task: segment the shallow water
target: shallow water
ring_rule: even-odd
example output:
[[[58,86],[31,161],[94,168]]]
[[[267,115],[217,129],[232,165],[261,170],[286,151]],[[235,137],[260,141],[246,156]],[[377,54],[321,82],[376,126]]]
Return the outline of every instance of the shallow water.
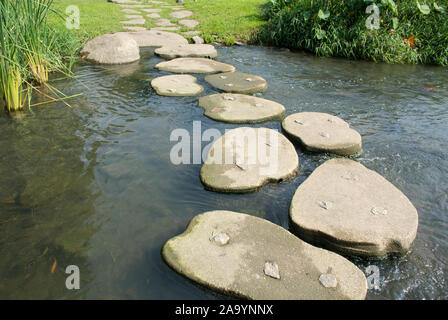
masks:
[[[0,118],[0,298],[191,299],[214,299],[220,297],[175,273],[162,260],[160,250],[165,241],[182,232],[192,217],[201,212],[217,209],[227,209],[256,215],[288,228],[288,207],[294,191],[316,167],[332,156],[303,153],[299,147],[300,172],[295,178],[279,185],[268,185],[257,193],[245,195],[218,194],[204,190],[199,178],[200,165],[172,165],[169,152],[175,143],[168,140],[173,129],[183,128],[192,133],[192,121],[199,120],[203,129],[216,128],[222,132],[235,126],[216,122],[203,116],[196,97],[171,98],[157,96],[150,86],[150,79],[165,73],[156,71],[153,66],[161,60],[146,49],[140,62],[124,66],[104,67],[85,64],[77,65],[76,72],[83,76],[75,80],[59,80],[53,83],[68,95],[84,92],[83,96],[70,101],[72,109],[61,103],[36,107],[20,119]],[[369,290],[368,299],[447,299],[448,225],[448,103],[447,68],[429,66],[389,65],[321,58],[277,49],[253,47],[219,48],[220,61],[235,65],[238,71],[260,75],[268,81],[269,87],[262,97],[284,104],[288,115],[300,111],[328,112],[344,119],[363,135],[364,153],[358,160],[366,166],[379,172],[406,194],[419,211],[419,230],[411,251],[405,257],[390,257],[378,260],[350,259],[363,269],[373,264],[380,268],[380,290]],[[81,273],[81,291],[70,291],[65,288],[65,266],[78,265]],[[269,122],[259,126],[280,129],[280,122]],[[207,95],[216,92],[199,77]]]

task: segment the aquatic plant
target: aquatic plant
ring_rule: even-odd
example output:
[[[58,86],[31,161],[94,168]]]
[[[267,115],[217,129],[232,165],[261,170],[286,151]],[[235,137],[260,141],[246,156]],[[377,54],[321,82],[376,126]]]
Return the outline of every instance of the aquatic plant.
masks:
[[[45,84],[48,80],[48,72],[53,71],[58,71],[69,74],[69,67],[64,60],[64,55],[62,50],[64,42],[69,41],[69,37],[62,37],[47,25],[47,20],[53,0],[1,0],[0,6],[0,95],[4,101],[6,108],[9,112],[23,109],[27,96],[29,101],[29,93],[35,84]]]
[[[349,0],[345,1],[335,0],[271,0],[264,5],[264,18],[269,21],[260,33],[259,39],[262,43],[310,51],[320,56],[336,56],[354,59],[361,59],[394,63],[422,63],[444,65],[448,65],[448,0]],[[376,23],[375,28],[369,28],[367,23]]]

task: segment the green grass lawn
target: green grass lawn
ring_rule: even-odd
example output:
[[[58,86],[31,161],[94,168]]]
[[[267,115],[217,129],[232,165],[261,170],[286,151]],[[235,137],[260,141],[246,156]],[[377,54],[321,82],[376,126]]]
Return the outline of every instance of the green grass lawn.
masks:
[[[65,15],[66,8],[71,5],[77,5],[80,11],[80,28],[71,30],[80,41],[84,42],[102,34],[124,30],[122,24],[118,23],[124,19],[125,13],[119,11],[123,8],[116,4],[111,3],[106,0],[55,0],[52,8]],[[56,14],[52,14],[50,17],[49,22],[57,28],[60,29],[65,29],[65,20]]]
[[[189,30],[197,30],[201,31],[201,36],[208,42],[221,42],[230,45],[237,41],[247,42],[251,40],[251,36],[264,22],[261,16],[259,6],[267,0],[185,0],[184,5],[186,9],[194,12],[194,15],[185,19],[194,19],[199,21],[200,25],[193,29],[182,28],[179,33]],[[121,12],[122,7],[116,4],[110,3],[105,0],[55,0],[53,8],[64,14],[67,7],[74,4],[80,8],[80,29],[76,30],[71,30],[80,41],[84,42],[97,36],[102,34],[119,31],[124,31],[123,27],[119,22],[125,19],[125,13]],[[49,21],[58,28],[65,28],[65,21],[53,13]],[[178,21],[168,16],[173,11],[169,9],[164,9],[160,14],[162,18],[169,18],[174,22]],[[156,20],[145,17],[147,21],[145,27],[150,28],[156,26],[152,23]],[[164,0],[171,5],[176,5],[176,0]],[[160,8],[159,4],[150,4],[155,8]],[[142,12],[143,16],[147,14]]]
[[[192,18],[201,22],[199,28],[202,32],[203,38],[208,42],[216,41],[228,44],[232,44],[236,41],[240,41],[247,42],[251,40],[251,36],[266,22],[262,20],[260,5],[266,2],[266,0],[185,0],[185,7],[190,10],[196,13]],[[174,3],[176,1],[169,1]]]

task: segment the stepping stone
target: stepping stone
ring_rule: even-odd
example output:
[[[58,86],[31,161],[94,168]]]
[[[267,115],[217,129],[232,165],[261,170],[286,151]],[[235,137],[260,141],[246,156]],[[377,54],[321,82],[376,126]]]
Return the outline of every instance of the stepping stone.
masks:
[[[211,59],[201,58],[178,58],[171,60],[162,62],[156,65],[155,67],[162,71],[166,71],[176,73],[200,73],[198,74],[207,73],[228,72],[232,72],[236,69],[231,65],[215,61]]]
[[[210,211],[198,215],[192,219],[187,228],[182,234],[167,241],[162,250],[163,259],[175,271],[188,278],[215,291],[238,298],[257,300],[308,300],[315,299],[322,300],[365,299],[367,291],[367,281],[363,272],[346,258],[326,250],[309,245],[281,227],[269,221],[249,215],[230,211]]]
[[[352,160],[341,158],[327,161],[316,169],[305,182],[300,185],[293,198],[290,210],[291,227],[294,232],[307,242],[348,254],[367,256],[381,256],[391,253],[405,253],[410,247],[416,235],[418,224],[418,214],[416,209],[404,194],[379,174]]]
[[[240,94],[232,94],[226,93],[224,94],[218,94],[202,97],[199,100],[199,106],[205,109],[204,114],[206,116],[217,121],[232,123],[258,123],[273,120],[282,120],[286,109],[281,104],[268,100],[252,96]]]
[[[162,5],[161,7],[170,9],[175,10],[181,10],[186,8],[182,6],[174,6]]]
[[[139,47],[161,47],[165,45],[173,45],[188,44],[188,42],[185,38],[180,35],[175,33],[162,31],[152,30],[144,30],[146,31],[132,32],[125,32],[123,33],[133,38],[137,43]]]
[[[304,146],[308,151],[321,152],[326,152],[341,155],[350,155],[362,152],[362,139],[360,134],[356,131],[350,128],[348,123],[338,117],[325,113],[311,112],[295,113],[287,117],[282,123],[282,127],[291,138]]]
[[[140,3],[134,0],[108,0],[108,2],[112,2],[118,4],[138,4]]]
[[[195,36],[191,38],[194,43],[197,44],[204,44],[204,39],[202,39],[202,38],[198,36]]]
[[[130,9],[122,9],[121,12],[132,14],[140,14],[140,12],[136,10]]]
[[[198,31],[185,31],[187,32],[183,32],[183,34],[188,35],[198,35],[202,32]]]
[[[145,23],[145,19],[130,19],[132,20],[125,21],[121,21],[119,22],[123,24],[136,25],[143,25]]]
[[[163,10],[161,9],[143,9],[141,10],[149,13],[159,13]]]
[[[180,30],[180,27],[176,26],[172,26],[174,27],[155,27],[150,29],[150,30],[154,30],[171,31],[175,31]]]
[[[207,158],[200,171],[200,178],[206,188],[213,191],[229,193],[244,193],[256,191],[269,182],[280,182],[296,175],[299,163],[299,159],[293,144],[286,138],[275,130],[263,128],[240,127],[227,132],[214,142],[208,153]]]
[[[146,17],[153,18],[160,18],[160,15],[156,13],[151,13],[146,15],[148,16]]]
[[[259,76],[237,72],[229,73],[214,75],[212,75],[205,77],[205,80],[213,86],[223,91],[228,92],[247,94],[251,94],[265,91],[267,88],[267,84],[265,80]]]
[[[175,24],[171,23],[171,21],[167,19],[161,19],[153,23],[156,25],[161,26],[175,26]]]
[[[150,5],[143,5],[133,4],[135,5],[129,4],[120,4],[121,7],[126,8],[149,8],[153,6]]]
[[[202,93],[204,89],[201,85],[197,84],[197,80],[194,76],[188,75],[170,75],[156,78],[151,81],[151,85],[156,91],[158,95],[167,96],[194,96]]]
[[[170,16],[174,18],[179,19],[185,18],[190,16],[193,15],[193,12],[186,10],[180,10],[182,11],[178,11],[170,13]]]
[[[155,53],[165,59],[172,59],[182,57],[194,57],[213,58],[217,58],[217,52],[215,48],[211,45],[203,44],[184,44],[182,45],[167,45],[162,47],[155,50]]]
[[[144,19],[143,16],[139,15],[125,15],[125,18],[130,19]]]
[[[124,28],[130,31],[142,31],[147,30],[146,28],[137,26],[124,26]]]
[[[199,26],[199,22],[195,20],[179,20],[178,23],[184,26],[189,28],[193,28],[197,26],[198,24]]]
[[[136,61],[140,59],[139,48],[136,41],[125,33],[117,33],[113,34],[108,34],[97,37],[87,42],[83,49],[81,50],[81,54],[84,55],[87,60],[102,64],[122,64]]]

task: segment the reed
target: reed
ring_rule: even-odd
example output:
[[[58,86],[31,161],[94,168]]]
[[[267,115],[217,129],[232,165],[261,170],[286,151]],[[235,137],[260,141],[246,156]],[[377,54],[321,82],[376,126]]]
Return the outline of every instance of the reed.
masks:
[[[0,94],[4,101],[7,111],[11,112],[23,109],[29,97],[30,90],[36,85],[47,85],[49,72],[57,71],[69,74],[70,70],[64,62],[64,55],[59,49],[65,45],[57,42],[70,41],[65,37],[59,37],[57,32],[48,26],[47,20],[53,0],[1,0],[0,5]]]

